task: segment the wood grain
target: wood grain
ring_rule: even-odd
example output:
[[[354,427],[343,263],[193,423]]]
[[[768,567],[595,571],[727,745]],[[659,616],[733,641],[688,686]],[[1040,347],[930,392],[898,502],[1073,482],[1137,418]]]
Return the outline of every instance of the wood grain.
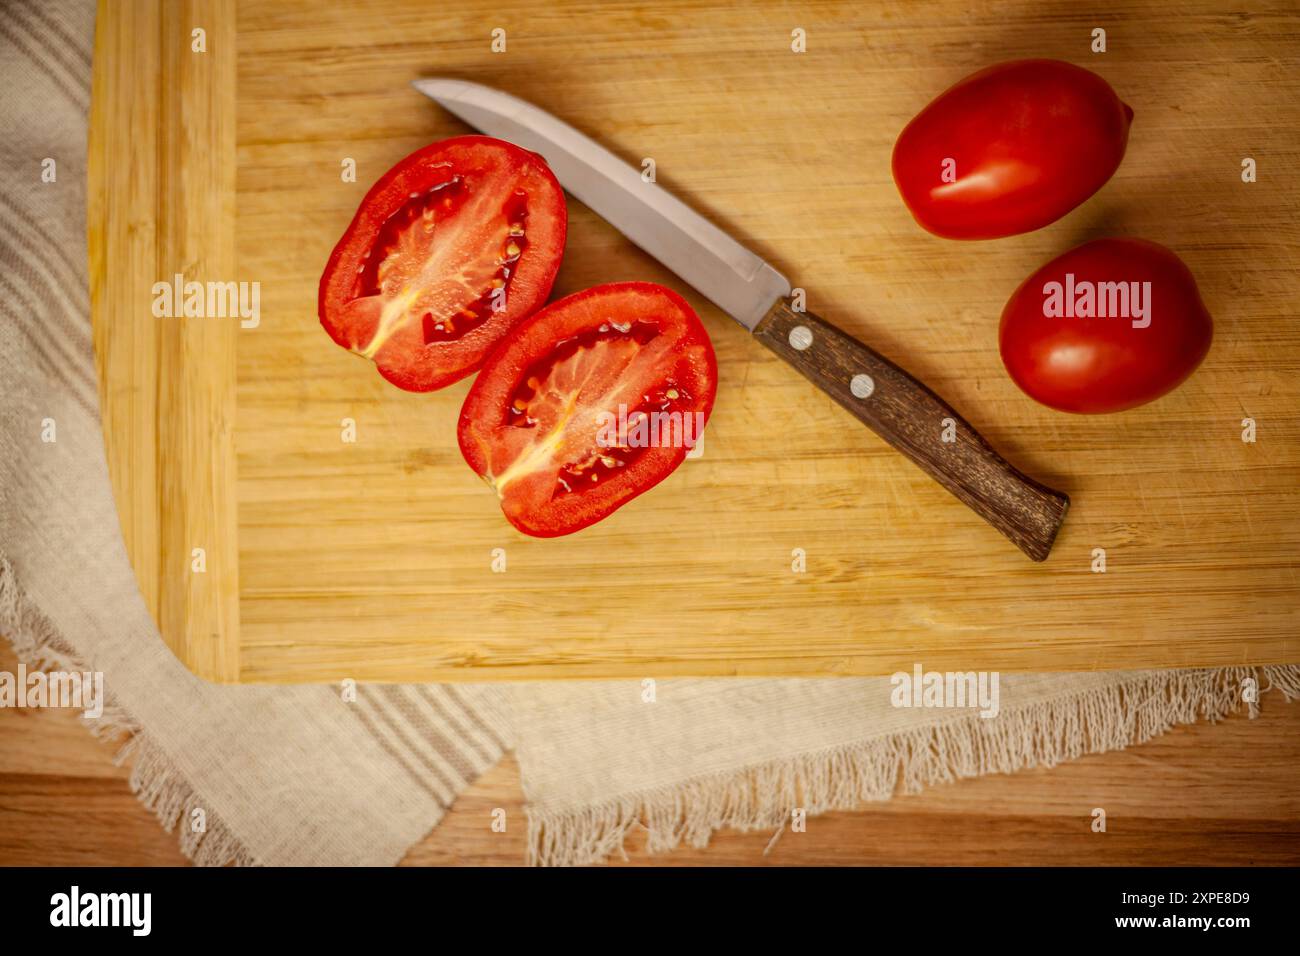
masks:
[[[631,838],[627,862],[615,857],[611,865],[691,866],[696,865],[1300,865],[1300,707],[1269,694],[1261,717],[1179,728],[1141,747],[1066,763],[1054,769],[978,778],[848,812],[810,818],[805,833],[785,832],[767,855],[763,855],[773,833],[721,831],[704,850],[684,847],[668,854],[648,854],[642,835]],[[175,834],[166,833],[128,791],[127,769],[112,766],[110,747],[91,738],[70,711],[0,709],[0,865],[184,865]],[[508,757],[461,795],[442,822],[406,855],[404,865],[521,865],[526,850],[524,802],[514,757]],[[1100,806],[1107,810],[1107,833],[1091,832],[1092,809]],[[0,669],[12,671],[18,666],[7,645],[0,641]],[[506,832],[491,830],[492,812],[499,807],[506,811]]]
[[[1286,172],[1300,162],[1300,76],[1287,68],[1300,37],[1295,5],[1269,1],[1229,15],[1207,0],[1184,5],[1178,17],[1156,2],[975,4],[818,2],[725,7],[686,2],[451,3],[393,0],[378,17],[370,5],[272,1],[238,4],[237,249],[241,277],[262,282],[262,325],[238,334],[235,398],[240,629],[221,632],[241,681],[436,680],[709,674],[877,674],[912,668],[1027,670],[1162,667],[1296,660],[1300,612],[1300,328],[1295,321],[1298,183]],[[410,79],[440,73],[503,86],[558,114],[635,164],[655,158],[659,184],[699,207],[813,294],[808,308],[925,380],[1016,466],[1073,499],[1050,560],[1033,566],[966,508],[576,201],[555,295],[623,278],[659,281],[684,293],[701,314],[718,353],[721,386],[701,456],[609,519],[570,538],[539,541],[515,533],[458,454],[453,431],[467,382],[430,396],[401,393],[325,337],[315,318],[315,288],[326,257],[370,182],[412,149],[467,128],[407,88]],[[1085,205],[1046,230],[994,242],[947,243],[914,225],[889,178],[893,136],[938,91],[989,62],[1025,56],[1056,56],[1097,69],[1136,111],[1128,153],[1115,178]],[[1139,236],[1173,247],[1192,268],[1217,328],[1206,364],[1178,391],[1146,407],[1114,416],[1068,416],[1037,406],[1010,383],[997,356],[997,315],[1023,276],[1076,243],[1103,235]],[[165,450],[122,424],[148,409],[152,385],[121,357],[104,367],[109,447],[124,525],[147,532],[160,508],[140,480],[167,487],[166,455],[213,452]],[[135,549],[137,565],[168,579],[185,571]],[[97,313],[98,341],[159,333],[120,330]],[[1108,53],[1089,52],[1093,27],[1108,30]],[[1259,162],[1259,182],[1240,181],[1244,156]],[[507,52],[490,52],[492,28],[507,29]],[[793,28],[807,30],[807,53],[790,52]],[[135,129],[150,122],[143,108],[117,117]],[[1106,549],[1107,573],[1090,572],[1095,548]],[[1242,419],[1257,422],[1258,441],[1242,443]],[[162,621],[169,643],[182,648],[176,620]],[[345,418],[357,422],[357,442],[340,440]],[[357,183],[342,181],[343,160],[356,160]],[[508,571],[492,573],[495,548],[505,549]]]
[[[1035,561],[1047,559],[1069,506],[1069,497],[1032,480],[1009,464],[960,414],[903,369],[811,312],[796,311],[789,298],[778,300],[752,332],[757,339],[957,497]]]
[[[154,283],[228,281],[235,280],[235,0],[181,0],[167,3],[101,3],[98,10],[89,157],[90,280],[108,463],[128,548],[141,589],[169,647],[195,671],[212,680],[238,679],[239,626],[237,520],[234,443],[236,319],[154,317]],[[194,50],[195,29],[205,30],[203,52]],[[195,571],[195,549],[202,549],[202,572]]]

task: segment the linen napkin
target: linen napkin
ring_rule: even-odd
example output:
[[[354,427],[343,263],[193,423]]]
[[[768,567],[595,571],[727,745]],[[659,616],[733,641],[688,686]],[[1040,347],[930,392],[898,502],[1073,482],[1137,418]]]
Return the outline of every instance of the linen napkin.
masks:
[[[669,850],[684,840],[700,848],[719,827],[779,831],[801,812],[809,817],[964,778],[1043,766],[1144,742],[1176,725],[1220,718],[1243,705],[1243,690],[1280,689],[1288,700],[1300,695],[1300,667],[1000,675],[997,716],[980,716],[992,708],[931,709],[897,705],[904,689],[918,701],[917,686],[886,678],[704,680],[681,679],[658,682],[651,697],[644,682],[556,683],[514,688],[508,707],[517,729],[517,751],[529,814],[529,862],[549,865],[593,863],[621,850],[628,833],[644,827],[650,852]],[[1244,702],[1252,719],[1258,712],[1255,692],[1245,693]]]
[[[130,785],[197,864],[393,864],[437,822],[458,793],[513,746],[517,751],[529,813],[529,862],[549,864],[589,864],[617,851],[632,828],[647,827],[651,850],[667,850],[684,839],[701,846],[719,826],[778,828],[800,810],[810,815],[957,778],[1045,765],[1146,740],[1176,724],[1257,707],[1257,694],[1276,686],[1289,699],[1300,694],[1300,667],[1001,676],[996,699],[957,709],[899,706],[924,700],[892,679],[607,681],[480,685],[362,685],[353,700],[332,686],[243,687],[208,684],[192,676],[167,650],[143,603],[125,553],[104,459],[89,315],[85,244],[86,135],[94,13],[91,2],[11,2],[0,13],[0,413],[0,629],[29,667],[104,673],[108,702],[102,717],[85,719],[92,732],[125,740],[119,759],[134,761]]]

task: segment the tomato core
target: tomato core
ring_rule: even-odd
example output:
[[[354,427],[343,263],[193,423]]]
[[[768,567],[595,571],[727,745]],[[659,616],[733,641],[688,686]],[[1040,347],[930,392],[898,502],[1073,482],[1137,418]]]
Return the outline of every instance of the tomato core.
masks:
[[[532,412],[557,403],[568,406],[577,398],[571,384],[577,370],[620,360],[614,353],[630,343],[643,348],[661,334],[658,322],[639,320],[628,323],[609,322],[557,343],[550,353],[530,366],[506,405],[505,417],[508,427],[527,429],[536,428],[540,421]],[[588,491],[611,471],[632,464],[650,447],[653,424],[671,420],[654,415],[666,416],[688,414],[692,395],[670,375],[646,391],[636,407],[605,411],[614,419],[611,439],[603,444],[595,434],[590,448],[581,450],[561,465],[552,497]]]
[[[387,304],[408,294],[412,285],[423,286],[423,292],[410,301],[385,329],[382,320],[373,339],[360,353],[371,357],[391,332],[418,315],[422,324],[423,341],[426,346],[454,340],[483,324],[503,301],[526,248],[527,194],[515,190],[495,217],[490,247],[456,278],[471,298],[464,307],[449,306],[436,287],[421,284],[421,271],[433,258],[434,235],[440,227],[450,227],[470,196],[463,177],[456,175],[432,185],[426,192],[412,194],[406,203],[385,221],[366,257],[354,290],[355,301],[377,296]]]

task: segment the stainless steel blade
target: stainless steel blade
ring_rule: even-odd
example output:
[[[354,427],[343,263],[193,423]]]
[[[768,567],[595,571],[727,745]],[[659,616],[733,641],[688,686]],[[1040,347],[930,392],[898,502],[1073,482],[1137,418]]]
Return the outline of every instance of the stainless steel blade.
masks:
[[[463,80],[432,78],[414,81],[412,85],[474,128],[542,155],[566,190],[751,331],[779,297],[790,295],[790,284],[783,275],[657,184],[643,180],[641,172],[572,127],[530,103],[495,89]]]

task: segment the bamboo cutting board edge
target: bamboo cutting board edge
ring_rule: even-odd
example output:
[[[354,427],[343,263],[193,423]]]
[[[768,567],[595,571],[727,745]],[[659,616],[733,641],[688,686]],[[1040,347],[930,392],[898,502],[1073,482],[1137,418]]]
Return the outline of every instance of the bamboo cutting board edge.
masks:
[[[172,3],[99,3],[97,11],[88,161],[88,243],[92,317],[107,460],[126,546],[145,601],[171,651],[196,674],[218,682],[239,680],[239,594],[234,436],[235,400],[235,330],[225,321],[152,318],[152,286],[179,273],[192,280],[235,274],[235,0],[178,0]],[[193,52],[193,30],[204,29],[205,52]]]

